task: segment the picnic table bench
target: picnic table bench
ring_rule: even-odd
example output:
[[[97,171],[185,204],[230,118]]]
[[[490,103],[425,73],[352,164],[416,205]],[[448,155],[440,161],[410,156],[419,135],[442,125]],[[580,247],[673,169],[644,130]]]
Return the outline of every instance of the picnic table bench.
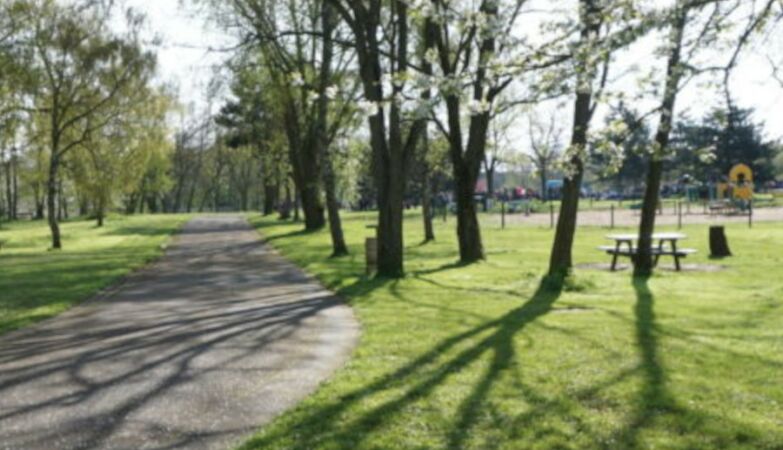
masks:
[[[697,250],[688,248],[678,248],[677,241],[687,239],[687,236],[681,233],[657,233],[652,236],[654,241],[658,241],[657,245],[652,245],[651,252],[655,258],[654,263],[656,267],[661,256],[673,256],[677,272],[681,270],[681,264],[680,259],[697,252]],[[616,234],[606,236],[607,239],[615,241],[615,246],[599,246],[598,249],[612,256],[611,270],[615,272],[619,257],[627,257],[631,258],[638,253],[638,248],[634,244],[638,239],[638,235],[632,234]]]

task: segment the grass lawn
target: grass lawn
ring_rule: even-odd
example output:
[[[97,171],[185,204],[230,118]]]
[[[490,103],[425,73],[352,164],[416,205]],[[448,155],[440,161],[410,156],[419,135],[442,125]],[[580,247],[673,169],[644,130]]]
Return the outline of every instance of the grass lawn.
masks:
[[[580,449],[589,448],[730,449],[783,449],[783,225],[762,223],[750,230],[744,225],[729,225],[727,232],[735,257],[719,261],[708,260],[707,226],[686,227],[687,245],[700,251],[686,262],[727,266],[723,272],[659,273],[648,279],[633,279],[630,274],[580,270],[562,292],[540,287],[553,234],[545,228],[483,229],[488,261],[467,267],[456,266],[454,222],[437,225],[438,242],[421,247],[421,219],[411,216],[406,223],[408,277],[393,282],[363,278],[363,241],[373,217],[352,213],[344,218],[352,257],[330,260],[328,232],[302,233],[299,226],[253,216],[251,220],[279,250],[346,298],[353,306],[363,326],[363,337],[350,362],[309,398],[262,430],[243,447],[263,449],[460,449]],[[608,257],[595,250],[608,230],[581,228],[578,234],[575,257],[577,263],[608,262]]]
[[[0,250],[0,334],[4,333],[53,316],[86,299],[134,269],[144,265],[161,254],[161,247],[183,222],[185,216],[147,216],[115,217],[111,216],[103,228],[96,228],[94,221],[75,221],[62,223],[63,251],[47,251],[51,244],[49,230],[45,222],[18,222],[10,224],[5,223],[0,230],[0,239],[9,241]]]

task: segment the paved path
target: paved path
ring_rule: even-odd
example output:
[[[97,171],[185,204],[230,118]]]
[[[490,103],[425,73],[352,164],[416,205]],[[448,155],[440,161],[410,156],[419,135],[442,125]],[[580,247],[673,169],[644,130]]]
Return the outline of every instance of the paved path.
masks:
[[[242,218],[215,217],[190,221],[159,263],[130,277],[119,289],[102,300],[89,302],[50,321],[0,337],[0,449],[104,449],[229,448],[309,393],[346,360],[358,336],[358,326],[349,308],[261,243],[258,236]]]

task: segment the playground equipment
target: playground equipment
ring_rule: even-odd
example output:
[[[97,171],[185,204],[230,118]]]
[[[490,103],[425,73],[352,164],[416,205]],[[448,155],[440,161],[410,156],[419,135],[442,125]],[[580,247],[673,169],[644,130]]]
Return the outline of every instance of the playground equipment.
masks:
[[[753,173],[750,167],[744,164],[737,164],[730,170],[728,182],[719,183],[717,187],[717,196],[719,200],[738,200],[747,202],[753,200]]]

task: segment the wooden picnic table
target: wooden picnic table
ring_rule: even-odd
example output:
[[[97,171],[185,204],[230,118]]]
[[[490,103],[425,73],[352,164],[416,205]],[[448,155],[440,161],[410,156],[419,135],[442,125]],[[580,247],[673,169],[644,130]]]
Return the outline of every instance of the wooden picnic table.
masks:
[[[676,270],[680,272],[681,268],[680,259],[685,257],[689,254],[695,253],[696,249],[688,249],[678,248],[678,241],[687,239],[687,235],[680,233],[655,233],[652,237],[653,241],[658,241],[657,245],[653,245],[652,252],[655,257],[654,263],[656,267],[661,256],[673,256]],[[635,245],[639,238],[638,234],[612,234],[605,237],[615,242],[615,246],[603,246],[598,248],[613,256],[611,267],[612,271],[616,270],[618,258],[621,256],[632,257],[637,253],[638,249]]]

